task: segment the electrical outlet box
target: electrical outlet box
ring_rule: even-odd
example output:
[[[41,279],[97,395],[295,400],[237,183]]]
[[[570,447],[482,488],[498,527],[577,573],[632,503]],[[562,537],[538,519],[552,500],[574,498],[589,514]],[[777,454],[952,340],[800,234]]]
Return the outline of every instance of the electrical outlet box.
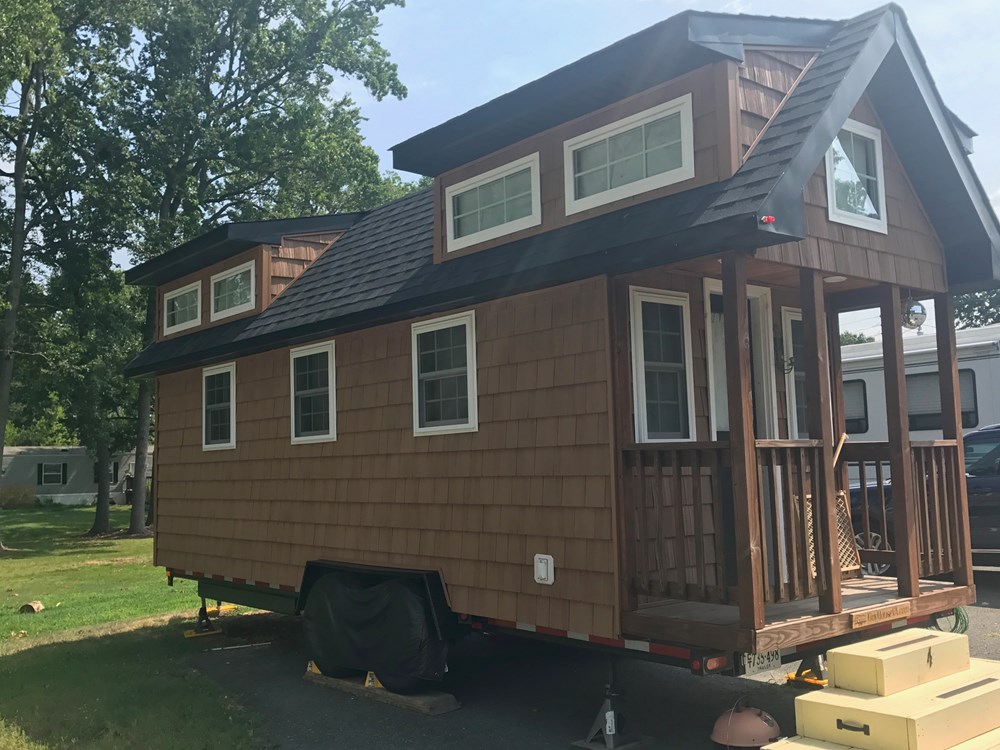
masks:
[[[542,554],[536,554],[534,557],[534,579],[537,584],[550,585],[554,584],[555,577],[554,572],[554,561],[552,555]]]

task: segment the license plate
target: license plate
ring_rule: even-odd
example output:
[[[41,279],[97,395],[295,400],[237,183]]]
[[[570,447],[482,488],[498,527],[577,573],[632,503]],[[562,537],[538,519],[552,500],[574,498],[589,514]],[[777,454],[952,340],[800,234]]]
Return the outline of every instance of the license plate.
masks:
[[[747,676],[775,669],[780,667],[782,662],[780,651],[776,650],[767,652],[751,654],[752,653],[741,653],[741,659],[743,670],[743,674]]]

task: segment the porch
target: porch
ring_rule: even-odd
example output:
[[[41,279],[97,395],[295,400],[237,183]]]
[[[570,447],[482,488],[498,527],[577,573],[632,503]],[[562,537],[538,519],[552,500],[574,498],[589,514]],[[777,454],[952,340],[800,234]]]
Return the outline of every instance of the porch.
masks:
[[[831,638],[883,623],[934,614],[974,600],[952,310],[947,293],[934,294],[944,438],[920,443],[910,441],[902,351],[901,288],[854,279],[849,289],[830,294],[820,272],[753,261],[752,273],[787,279],[794,272],[805,335],[801,414],[808,440],[762,431],[759,411],[761,366],[754,358],[755,328],[748,312],[748,257],[733,253],[720,259],[722,309],[727,435],[700,427],[691,438],[710,432],[715,440],[627,440],[643,431],[620,424],[619,498],[623,580],[622,633],[627,636],[679,641],[707,647],[760,652]],[[881,443],[844,441],[846,417],[839,353],[839,312],[874,305],[881,311],[889,440]],[[619,345],[618,384],[628,363]],[[769,365],[780,373],[780,361]]]

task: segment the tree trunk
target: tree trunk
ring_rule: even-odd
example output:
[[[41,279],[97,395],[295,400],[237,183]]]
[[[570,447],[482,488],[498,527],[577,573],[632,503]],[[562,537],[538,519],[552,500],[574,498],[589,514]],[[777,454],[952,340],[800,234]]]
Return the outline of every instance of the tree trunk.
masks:
[[[96,462],[98,481],[96,512],[94,521],[88,535],[93,536],[110,532],[110,482],[111,462],[109,445],[107,439],[103,438],[98,441],[96,452]]]
[[[139,384],[137,403],[137,424],[133,502],[131,510],[129,533],[135,534],[144,532],[147,524],[146,507],[146,482],[148,447],[149,447],[151,414],[154,386],[154,381],[150,378],[143,378]],[[149,344],[155,337],[156,313],[156,293],[152,288],[147,295],[147,306],[144,339],[144,343]]]
[[[24,249],[26,244],[27,222],[27,173],[29,156],[34,144],[35,127],[34,122],[16,136],[12,184],[14,199],[6,308],[0,327],[0,458],[5,449],[5,434],[10,412],[10,395],[14,365],[14,349],[24,270]],[[21,82],[19,113],[22,123],[32,115],[40,105],[41,83],[41,69],[37,63],[32,66],[26,79]],[[1,537],[0,539],[0,549],[4,549]]]

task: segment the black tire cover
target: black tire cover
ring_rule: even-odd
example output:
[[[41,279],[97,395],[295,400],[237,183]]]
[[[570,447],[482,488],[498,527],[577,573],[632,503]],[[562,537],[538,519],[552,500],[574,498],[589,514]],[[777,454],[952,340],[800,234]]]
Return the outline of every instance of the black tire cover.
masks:
[[[424,599],[403,581],[389,580],[366,586],[357,583],[338,573],[328,573],[320,578],[310,590],[303,613],[303,624],[309,654],[322,672],[330,674],[337,670],[348,669],[370,670],[405,677],[418,677],[426,679],[442,679],[447,655],[447,643],[438,639],[432,629]]]

